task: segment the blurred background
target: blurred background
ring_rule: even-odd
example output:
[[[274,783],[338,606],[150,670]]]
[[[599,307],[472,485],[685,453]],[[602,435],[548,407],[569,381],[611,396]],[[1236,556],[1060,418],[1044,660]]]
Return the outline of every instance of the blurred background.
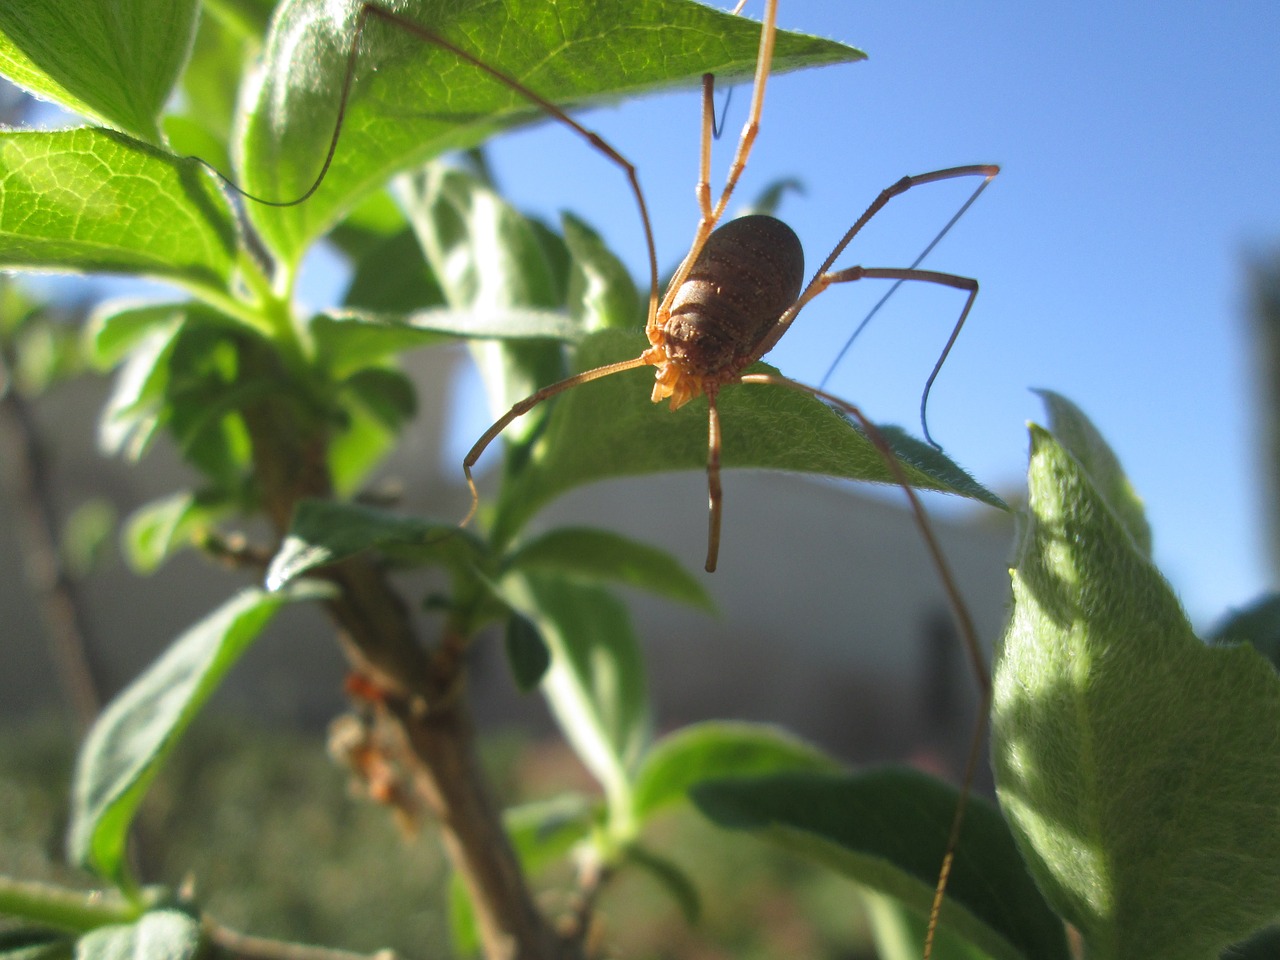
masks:
[[[781,0],[779,26],[841,40],[868,51],[869,61],[773,79],[761,133],[737,198],[744,204],[777,180],[799,181],[780,207],[815,265],[879,191],[905,174],[982,161],[1002,164],[1003,172],[924,265],[981,280],[978,304],[931,397],[930,429],[949,454],[991,489],[1018,501],[1026,455],[1025,422],[1043,417],[1033,386],[1075,399],[1111,441],[1148,508],[1158,561],[1201,630],[1268,590],[1273,580],[1280,250],[1280,67],[1273,54],[1280,13],[1270,2],[1039,6]],[[719,615],[629,596],[648,659],[659,731],[708,716],[780,721],[856,764],[901,757],[944,770],[971,733],[974,682],[953,638],[934,575],[897,493],[781,475],[728,474],[721,570],[706,580]],[[13,734],[0,757],[0,872],[33,874],[58,857],[62,798],[75,725],[241,583],[188,554],[142,579],[118,557],[116,523],[184,482],[186,470],[163,444],[137,468],[97,455],[94,422],[110,385],[58,360],[88,301],[118,284],[50,277],[6,287],[5,296],[51,300],[50,321],[4,338],[5,368],[16,372],[0,406],[0,714]],[[227,919],[255,930],[371,949],[389,944],[420,957],[422,942],[443,942],[443,910],[420,908],[438,892],[444,870],[421,840],[407,853],[377,812],[353,802],[321,752],[318,733],[343,706],[341,658],[320,618],[290,615],[249,656],[218,703],[230,720],[205,726],[155,798],[149,828],[172,839],[151,861],[169,882],[191,869]],[[741,901],[708,920],[730,955],[855,955],[860,939],[840,887],[761,854],[747,864],[704,827],[673,823],[673,843],[693,843],[711,886],[750,877]],[[632,201],[617,170],[553,123],[501,137],[488,151],[498,183],[517,205],[554,222],[566,207],[592,223],[641,277],[644,248]],[[961,307],[962,294],[906,284],[832,375],[827,388],[860,404],[873,419],[918,430],[919,393]],[[460,458],[491,418],[464,349],[419,352],[409,360],[425,414],[381,475],[405,489],[404,509],[451,517],[461,512]],[[583,119],[637,164],[652,209],[661,265],[675,264],[694,231],[698,97],[678,93],[590,112]],[[669,549],[697,571],[705,544],[705,478],[693,472],[593,485],[552,504],[541,524],[596,523]],[[537,700],[514,693],[496,643],[477,649],[478,713],[491,734],[494,775],[512,801],[575,781],[577,768],[540,739],[550,724]],[[989,509],[934,497],[928,502],[988,646],[998,637],[1006,611],[1012,524]],[[972,192],[971,181],[922,186],[890,204],[846,254],[841,265],[907,266]],[[833,289],[811,305],[769,359],[790,376],[815,384],[885,287],[870,282]],[[671,906],[631,892],[616,898],[621,932],[628,909],[671,922],[634,924],[635,951],[688,936]],[[345,878],[403,856],[404,901],[352,900]],[[341,301],[345,276],[321,254],[303,291],[315,308]],[[729,100],[715,167],[722,175],[748,104],[745,87]],[[209,859],[207,829],[226,839]],[[268,905],[245,877],[273,891]]]

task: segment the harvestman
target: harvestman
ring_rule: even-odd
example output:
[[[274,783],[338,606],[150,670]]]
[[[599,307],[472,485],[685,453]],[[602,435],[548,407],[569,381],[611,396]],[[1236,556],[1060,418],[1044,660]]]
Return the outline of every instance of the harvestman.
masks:
[[[833,248],[806,285],[801,244],[792,229],[772,216],[750,215],[718,226],[746,164],[758,131],[774,49],[777,0],[766,0],[750,107],[724,186],[713,204],[710,180],[710,158],[714,124],[713,75],[703,76],[700,166],[696,192],[701,216],[690,248],[660,299],[657,258],[650,217],[635,166],[607,142],[522,83],[406,17],[370,3],[361,5],[348,58],[334,135],[316,181],[302,197],[283,203],[258,200],[277,207],[302,203],[316,191],[333,160],[355,72],[362,33],[369,17],[376,17],[449,52],[513,90],[574,131],[625,173],[639,210],[647,247],[650,292],[645,330],[650,345],[637,357],[584,371],[543,388],[516,404],[485,431],[464,459],[463,468],[473,501],[463,526],[474,516],[480,499],[471,471],[487,447],[515,420],[555,395],[598,379],[651,364],[656,369],[651,401],[669,400],[673,410],[704,394],[708,402],[708,480],[709,504],[707,572],[716,569],[721,528],[721,430],[717,401],[720,390],[731,384],[769,384],[816,396],[856,420],[907,496],[913,516],[937,570],[981,687],[980,725],[987,711],[991,687],[972,621],[920,501],[888,442],[858,407],[823,390],[778,375],[743,372],[775,346],[807,304],[831,285],[867,279],[929,282],[968,293],[958,319],[927,380],[920,403],[925,437],[932,443],[924,416],[928,395],[976,299],[979,284],[973,279],[917,268],[831,268],[859,232],[889,201],[919,185],[963,177],[995,178],[997,165],[965,165],[903,178],[882,191]],[[981,743],[981,726],[972,744],[930,912],[924,953],[929,957]]]

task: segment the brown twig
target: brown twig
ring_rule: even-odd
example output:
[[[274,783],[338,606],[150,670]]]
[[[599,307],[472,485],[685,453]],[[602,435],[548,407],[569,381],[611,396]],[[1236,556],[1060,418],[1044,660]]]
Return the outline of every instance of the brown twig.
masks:
[[[549,922],[537,908],[482,772],[465,691],[465,673],[461,655],[467,638],[450,634],[430,651],[421,640],[405,603],[392,587],[383,569],[366,556],[356,556],[327,568],[321,574],[338,587],[337,595],[326,604],[352,668],[383,692],[383,703],[402,734],[415,782],[427,806],[440,823],[445,849],[470,893],[484,952],[488,960],[562,960],[565,953]],[[322,426],[286,397],[264,399],[242,410],[252,443],[255,470],[264,510],[282,538],[299,499],[332,496],[332,485],[325,465],[326,437]],[[273,356],[246,347],[246,364],[262,366],[263,374],[285,380]]]
[[[89,634],[76,584],[63,563],[59,546],[59,526],[49,459],[31,406],[11,379],[12,359],[7,348],[0,357],[0,438],[7,452],[2,461],[7,462],[17,511],[26,578],[39,607],[62,688],[82,728],[88,728],[101,708],[100,688],[90,653]]]
[[[383,950],[368,954],[251,936],[220,925],[205,917],[205,931],[216,952],[237,960],[396,960],[397,955],[392,950]]]

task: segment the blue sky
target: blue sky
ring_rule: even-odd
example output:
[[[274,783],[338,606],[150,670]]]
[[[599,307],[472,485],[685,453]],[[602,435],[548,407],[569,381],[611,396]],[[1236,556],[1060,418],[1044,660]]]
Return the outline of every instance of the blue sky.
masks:
[[[1246,322],[1245,255],[1280,247],[1280,61],[1274,55],[1280,12],[1274,2],[1194,3],[958,4],[781,0],[779,25],[845,41],[869,53],[867,62],[775,78],[769,89],[761,134],[739,196],[745,201],[777,177],[798,177],[807,192],[789,196],[782,209],[815,264],[877,193],[904,174],[975,162],[999,162],[1005,170],[927,262],[932,268],[980,278],[982,295],[930,401],[930,429],[954,458],[998,491],[1021,489],[1026,455],[1026,421],[1043,417],[1031,387],[1055,389],[1082,405],[1115,447],[1148,509],[1155,531],[1156,558],[1200,627],[1270,586],[1264,538],[1256,380]],[[520,205],[547,213],[570,207],[595,223],[642,274],[642,248],[634,211],[617,170],[553,124],[505,138],[493,150],[499,181]],[[915,426],[920,389],[960,307],[960,294],[917,286],[902,289],[830,382],[836,392],[860,404],[877,420]],[[651,203],[661,263],[672,264],[687,245],[695,219],[697,98],[678,94],[592,112],[587,121],[636,163]],[[905,267],[970,193],[972,181],[921,187],[882,213],[841,263]],[[769,358],[790,375],[813,383],[884,286],[829,291],[809,308]],[[722,171],[747,105],[744,90],[734,101],[717,157]],[[751,0],[746,13],[759,17],[762,0]]]

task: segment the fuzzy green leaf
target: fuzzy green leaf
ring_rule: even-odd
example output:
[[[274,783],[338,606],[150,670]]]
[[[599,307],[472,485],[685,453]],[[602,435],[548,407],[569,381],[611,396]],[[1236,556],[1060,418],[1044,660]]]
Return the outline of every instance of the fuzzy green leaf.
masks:
[[[184,303],[111,301],[98,306],[90,316],[83,335],[89,360],[100,370],[108,370],[124,360],[137,343],[151,330],[185,315],[189,305]]]
[[[406,224],[403,228],[387,236],[380,237],[352,226],[347,228],[342,237],[349,255],[355,255],[353,278],[342,301],[347,308],[401,315],[444,305],[444,294],[427,264],[414,232]],[[352,221],[348,218],[338,229],[343,229]]]
[[[653,369],[643,367],[574,388],[559,397],[529,461],[503,490],[493,534],[500,542],[517,531],[543,505],[575,486],[610,477],[682,469],[705,470],[707,454],[707,405],[701,397],[672,413],[665,404],[650,403]],[[726,468],[751,467],[807,472],[879,483],[894,483],[894,478],[874,445],[845,418],[815,398],[780,386],[748,384],[724,389],[719,398],[723,439],[722,462]],[[883,432],[899,451],[907,475],[915,486],[971,495],[998,506],[1002,504],[941,453],[892,429]],[[637,334],[605,329],[585,338],[576,357],[581,370],[639,355],[645,341]],[[762,363],[755,370],[772,370]]]
[[[312,584],[287,593],[267,594],[257,590],[244,590],[174,641],[158,660],[115,698],[97,720],[81,748],[75,775],[68,844],[71,860],[122,887],[131,885],[124,853],[129,827],[140,801],[164,761],[218,684],[284,603],[316,599],[322,592]]]
[[[56,4],[31,0],[12,0],[0,5],[0,73],[41,98],[53,100],[69,110],[97,120],[153,144],[161,143],[157,120],[190,51],[199,6],[197,0],[172,0],[163,4],[148,0],[60,0]]]
[[[238,251],[236,222],[223,194],[195,166],[115,132],[93,127],[53,131],[0,131],[0,267],[68,272],[117,272],[165,279],[193,288],[226,289]]]
[[[1207,638],[1208,643],[1222,645],[1236,643],[1250,643],[1280,671],[1280,595],[1272,593],[1265,595],[1242,609],[1232,611],[1212,632]]]
[[[1128,480],[1115,453],[1091,421],[1073,402],[1049,390],[1034,390],[1044,401],[1049,417],[1049,429],[1063,447],[1072,454],[1088,473],[1095,488],[1104,499],[1143,553],[1150,558],[1152,546],[1152,532],[1146,519],[1142,501]]]
[[[184,314],[177,313],[157,318],[131,339],[130,350],[124,363],[117,373],[111,394],[101,413],[98,431],[98,444],[101,451],[109,455],[124,455],[136,460],[144,453],[160,424],[162,402],[170,383],[170,363],[185,322]]]
[[[609,532],[592,528],[558,528],[523,545],[509,558],[508,567],[514,570],[539,570],[555,572],[588,582],[615,582],[650,591],[665,597],[709,610],[713,604],[703,585],[666,552]]]
[[[548,4],[541,0],[461,4],[447,0],[407,0],[394,6],[403,16],[443,36],[562,107],[575,108],[682,84],[692,86],[709,70],[729,84],[746,78],[754,68],[759,38],[759,24],[684,0],[596,0],[588,4]],[[444,152],[474,146],[502,128],[545,118],[545,114],[526,98],[443,49],[374,16],[365,29],[356,78],[333,163],[319,189],[306,203],[285,209],[250,208],[267,243],[290,264],[358,201],[393,176]],[[358,4],[295,0],[283,6],[274,21],[259,82],[248,101],[249,117],[244,129],[242,174],[247,190],[272,200],[299,198],[315,182],[333,134]],[[827,40],[779,33],[774,71],[861,59],[860,52]],[[583,144],[584,162],[608,163]]]
[[[820,862],[876,891],[896,897],[919,912],[927,912],[932,901],[959,796],[956,790],[915,770],[887,768],[860,774],[789,773],[758,778],[706,782],[693,788],[693,798],[701,811],[722,827],[752,831],[793,852]],[[970,797],[946,892],[940,924],[1000,960],[1066,960],[1068,955],[1063,925],[1045,903],[1020,858],[1012,836],[996,808],[979,797]]]
[[[909,908],[897,899],[864,889],[861,896],[875,945],[877,960],[918,960],[922,957],[928,929],[928,918]],[[990,960],[988,954],[953,933],[944,927],[935,932],[930,960]]]
[[[227,505],[210,496],[184,490],[141,506],[127,519],[123,535],[126,557],[135,571],[145,574],[153,572],[175,551],[191,544],[199,533],[212,527],[216,519],[228,509]]]
[[[687,924],[694,926],[698,924],[702,913],[701,897],[691,877],[674,861],[651,850],[640,843],[628,845],[625,851],[625,860],[627,864],[638,868],[654,880],[676,902]]]
[[[149,911],[133,924],[104,926],[84,935],[77,943],[75,953],[76,960],[195,960],[204,947],[200,920],[173,908]]]
[[[1171,589],[1132,538],[1087,467],[1040,428],[1032,428],[1028,518],[1014,576],[1014,612],[994,679],[993,752],[1001,803],[1036,878],[1058,910],[1081,932],[1088,955],[1096,960],[1178,960],[1210,956],[1275,916],[1280,896],[1280,822],[1274,807],[1280,784],[1280,683],[1272,666],[1250,646],[1207,647],[1195,636]]]

